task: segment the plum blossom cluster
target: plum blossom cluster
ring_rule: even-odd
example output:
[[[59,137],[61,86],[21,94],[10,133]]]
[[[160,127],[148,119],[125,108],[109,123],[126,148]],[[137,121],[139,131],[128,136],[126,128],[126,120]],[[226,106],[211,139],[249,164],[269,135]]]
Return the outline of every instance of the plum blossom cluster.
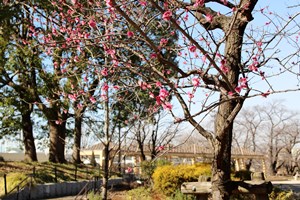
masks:
[[[246,77],[241,77],[238,82],[239,82],[239,85],[235,88],[235,92],[238,93],[239,93],[244,89],[248,89],[248,78]],[[234,93],[231,91],[229,91],[228,94],[230,96],[232,96]]]
[[[139,81],[138,82],[139,87],[143,90],[150,90],[149,93],[149,97],[155,99],[156,103],[156,106],[161,106],[166,110],[172,110],[173,106],[172,105],[168,100],[170,96],[170,95],[169,91],[165,88],[163,88],[161,82],[157,81],[155,84],[156,87],[154,88],[159,88],[159,93],[156,97],[155,94],[151,91],[152,89],[152,85],[145,82]]]

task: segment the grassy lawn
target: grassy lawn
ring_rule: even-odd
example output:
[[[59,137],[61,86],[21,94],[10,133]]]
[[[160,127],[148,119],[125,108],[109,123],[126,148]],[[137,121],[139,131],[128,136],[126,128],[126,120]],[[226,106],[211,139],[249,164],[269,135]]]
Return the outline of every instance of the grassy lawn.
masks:
[[[6,175],[7,189],[8,192],[18,185],[19,183],[31,174],[34,174],[33,183],[38,184],[69,181],[91,180],[95,176],[101,176],[101,172],[99,167],[95,167],[88,165],[79,165],[75,166],[74,164],[58,164],[46,162],[44,163],[33,162],[35,163],[21,162],[0,162],[0,196],[4,195],[5,191],[4,190],[4,175]],[[27,185],[30,181],[29,177],[22,185]]]

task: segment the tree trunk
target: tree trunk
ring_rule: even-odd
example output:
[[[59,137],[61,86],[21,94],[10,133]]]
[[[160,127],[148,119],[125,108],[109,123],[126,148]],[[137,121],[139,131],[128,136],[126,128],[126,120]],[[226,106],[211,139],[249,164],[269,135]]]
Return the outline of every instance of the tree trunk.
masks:
[[[213,200],[229,200],[231,192],[230,183],[231,161],[231,150],[232,140],[233,122],[235,117],[241,108],[241,106],[236,110],[235,110],[239,100],[242,105],[242,99],[238,100],[233,99],[229,101],[227,94],[221,94],[219,102],[224,102],[219,105],[217,114],[215,120],[215,138],[213,142],[214,156],[212,167],[212,196]],[[226,64],[230,69],[226,76],[230,85],[234,89],[238,86],[238,82],[240,73],[241,52],[241,48],[243,43],[243,37],[246,24],[241,24],[237,24],[230,29],[230,33],[226,40],[225,48],[225,52]]]
[[[146,156],[144,150],[144,146],[143,141],[139,140],[136,142],[138,142],[138,146],[140,151],[140,160],[141,162],[146,160]]]
[[[107,200],[108,194],[108,186],[109,170],[109,143],[108,143],[104,145],[104,154],[105,158],[104,159],[103,175],[102,182],[103,180],[102,185],[102,192],[101,190],[102,198],[103,200]]]
[[[212,194],[213,200],[229,200],[231,191],[230,186],[231,159],[231,155],[232,133],[233,123],[231,123],[224,131],[223,128],[226,119],[233,109],[234,105],[233,103],[227,102],[228,103],[221,104],[216,118],[216,138],[214,142],[214,156],[212,166]]]
[[[31,115],[30,117],[32,110],[31,105],[26,103],[23,103],[23,107],[26,106],[26,107],[27,108],[23,109],[22,116],[22,125],[23,137],[23,141],[25,149],[25,160],[31,162],[37,161],[36,147],[35,146],[33,134],[33,130],[32,126]]]
[[[122,173],[122,169],[121,164],[122,159],[121,144],[122,143],[121,138],[121,125],[122,124],[118,123],[118,169],[119,173]]]
[[[109,169],[110,151],[109,152],[110,142],[111,138],[109,132],[110,127],[109,108],[109,104],[108,100],[109,100],[108,98],[105,102],[104,108],[105,110],[105,120],[104,124],[105,140],[107,140],[103,143],[104,145],[104,157],[105,155],[104,161],[104,165],[103,170],[104,170],[103,174],[102,183],[102,188],[101,195],[103,200],[107,200],[108,194],[108,187]],[[107,91],[107,95],[108,97],[108,93]]]
[[[75,121],[74,136],[73,153],[72,155],[73,163],[78,164],[82,163],[81,162],[80,155],[81,143],[81,139],[82,131],[81,133],[82,124],[82,120],[81,113],[79,114],[76,113],[75,116]]]
[[[49,121],[50,133],[50,139],[49,156],[49,160],[50,162],[59,163],[64,163],[66,162],[65,157],[65,143],[66,129],[65,124],[66,126],[66,122],[62,122],[61,124],[56,124],[55,121]]]
[[[156,144],[157,140],[157,132],[158,126],[157,124],[156,128],[157,129],[152,131],[151,140],[152,141],[151,146],[151,160],[154,160],[156,158],[157,154],[158,153],[156,148],[157,148]],[[152,125],[155,126],[155,124]]]

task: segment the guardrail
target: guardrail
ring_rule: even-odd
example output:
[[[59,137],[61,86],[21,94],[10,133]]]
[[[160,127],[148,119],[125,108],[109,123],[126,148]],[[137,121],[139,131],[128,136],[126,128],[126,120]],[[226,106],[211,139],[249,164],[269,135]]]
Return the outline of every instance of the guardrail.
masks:
[[[92,189],[94,192],[94,194],[97,190],[97,184],[96,184],[99,180],[99,176],[94,176],[94,182],[90,182],[90,181],[85,184],[84,186],[79,192],[76,196],[75,199],[76,200],[81,196],[83,196],[87,197],[89,191],[90,192]],[[91,188],[91,184],[93,185]],[[82,199],[81,197],[80,199]]]

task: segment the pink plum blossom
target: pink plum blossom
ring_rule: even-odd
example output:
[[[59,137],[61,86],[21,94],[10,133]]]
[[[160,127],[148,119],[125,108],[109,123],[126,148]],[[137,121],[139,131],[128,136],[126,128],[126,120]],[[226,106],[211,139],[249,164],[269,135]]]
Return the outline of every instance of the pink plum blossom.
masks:
[[[96,23],[94,19],[91,19],[88,23],[89,26],[94,29],[96,28]]]
[[[138,84],[141,88],[142,90],[146,90],[147,88],[147,83],[143,82],[139,80],[138,83]]]
[[[104,93],[103,94],[102,92],[101,97],[104,101],[107,101],[108,99],[107,95]]]
[[[188,97],[191,101],[192,98],[194,98],[194,94],[190,92],[187,92]]]
[[[270,96],[270,91],[269,90],[266,92],[261,94],[261,96],[265,97],[266,98],[269,94]]]
[[[143,0],[139,1],[139,4],[142,6],[146,6],[147,5],[147,1],[141,1]]]
[[[77,95],[75,94],[69,94],[68,97],[70,100],[75,101],[76,101],[77,97]]]
[[[205,0],[196,0],[196,1],[194,5],[195,7],[200,6],[204,6]]]
[[[157,54],[155,53],[151,53],[150,56],[151,59],[153,59],[157,58]]]
[[[94,103],[92,104],[96,103],[96,99],[92,96],[88,99],[90,99],[91,103]]]
[[[162,87],[162,86],[161,82],[157,81],[156,83],[156,87]]]
[[[128,38],[130,38],[134,36],[134,33],[132,31],[128,31],[127,34]]]
[[[247,77],[243,77],[239,79],[240,87],[243,88],[247,88],[248,84],[248,82]]]
[[[62,121],[61,120],[57,120],[54,122],[58,125],[62,124]]]
[[[130,167],[128,167],[126,171],[128,172],[126,173],[132,173],[133,171],[134,170]]]
[[[221,60],[221,64],[220,68],[222,72],[223,70],[223,74],[224,72],[225,74],[229,72],[229,69],[226,65],[226,60],[222,59],[224,60]]]
[[[109,87],[107,83],[104,83],[102,87],[100,88],[104,91],[108,91]]]
[[[254,63],[248,66],[249,70],[254,71],[258,71],[258,69]]]
[[[160,146],[158,147],[157,148],[158,151],[162,151],[166,148],[164,146]]]
[[[199,87],[200,85],[200,79],[198,77],[194,77],[193,79],[192,77],[192,83],[194,87]]]
[[[164,13],[162,17],[165,21],[170,21],[170,20],[172,16],[172,12],[173,11],[169,10],[165,12]]]
[[[151,98],[155,98],[155,95],[151,92],[149,92],[149,97]]]
[[[163,101],[169,96],[169,93],[165,88],[161,88],[159,94],[160,99]]]
[[[192,45],[190,46],[188,47],[190,48],[188,48],[190,52],[194,52],[192,53],[196,52],[197,48],[196,46]]]
[[[105,0],[106,4],[109,8],[112,7],[113,7],[113,1],[111,0]]]
[[[56,70],[58,67],[58,62],[54,62],[53,65]]]
[[[228,2],[227,0],[221,0],[221,3],[222,1],[225,6],[226,4],[227,6]]]
[[[160,45],[163,46],[164,46],[168,43],[168,39],[162,38],[160,41]]]
[[[213,16],[212,15],[208,13],[205,17],[206,21],[210,22],[210,24],[213,20]]]
[[[107,76],[108,75],[108,71],[105,67],[104,69],[102,69],[100,73],[101,73],[102,76]]]
[[[238,87],[235,88],[235,91],[238,93],[240,93],[242,88],[238,86]]]
[[[171,103],[167,102],[162,105],[164,109],[168,111],[172,110],[173,107]]]
[[[74,62],[79,62],[79,57],[77,56],[74,57]]]
[[[115,85],[112,87],[116,90],[120,89],[121,88],[117,85]]]

